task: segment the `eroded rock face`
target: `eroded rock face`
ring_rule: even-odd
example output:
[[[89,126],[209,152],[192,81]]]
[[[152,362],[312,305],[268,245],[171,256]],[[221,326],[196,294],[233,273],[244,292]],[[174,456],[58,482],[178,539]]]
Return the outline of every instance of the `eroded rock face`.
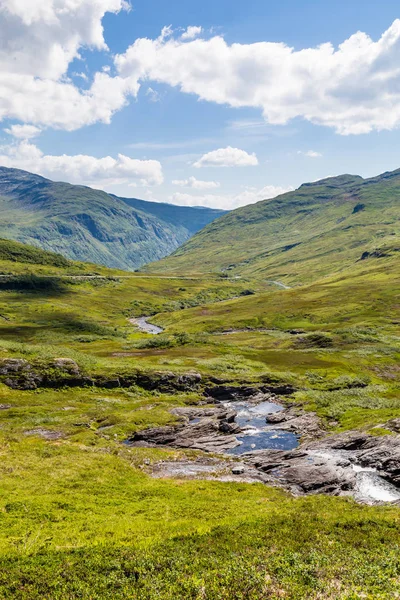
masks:
[[[226,402],[244,400],[255,398],[260,394],[276,395],[281,396],[291,395],[296,391],[294,387],[289,384],[277,382],[273,382],[266,384],[262,383],[258,385],[240,385],[220,384],[206,387],[204,391],[205,396],[219,402]]]
[[[68,358],[57,358],[45,364],[41,363],[30,363],[23,359],[6,358],[8,359],[0,359],[0,380],[12,389],[31,390],[41,387],[50,388],[75,387],[102,387],[110,389],[115,388],[126,388],[136,385],[147,390],[156,390],[166,393],[173,393],[181,391],[198,391],[202,380],[201,374],[193,372],[184,374],[175,374],[171,372],[162,372],[144,373],[136,371],[107,377],[108,376],[96,375],[91,377],[84,374],[76,362]]]

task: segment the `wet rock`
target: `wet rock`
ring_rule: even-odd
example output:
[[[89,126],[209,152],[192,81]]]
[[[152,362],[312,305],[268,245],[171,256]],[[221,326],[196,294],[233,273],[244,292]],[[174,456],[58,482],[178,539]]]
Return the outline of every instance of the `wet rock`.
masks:
[[[305,412],[295,407],[291,407],[291,408],[275,413],[268,415],[266,419],[267,423],[272,425],[279,424],[279,429],[281,430],[292,431],[300,435],[303,441],[308,440],[312,440],[320,438],[324,436],[325,432],[322,421],[315,413],[309,412]]]
[[[185,459],[170,461],[162,461],[151,466],[147,471],[150,475],[156,478],[200,479],[205,480],[215,480],[223,482],[264,483],[273,484],[267,475],[247,465],[237,465],[226,459],[216,458],[205,455],[192,460]],[[232,473],[234,469],[237,473]]]
[[[235,411],[228,408],[222,407],[199,408],[195,407],[178,407],[180,408],[172,409],[171,413],[188,421],[195,419],[200,419],[206,417],[213,418],[230,423],[234,423],[236,415]]]

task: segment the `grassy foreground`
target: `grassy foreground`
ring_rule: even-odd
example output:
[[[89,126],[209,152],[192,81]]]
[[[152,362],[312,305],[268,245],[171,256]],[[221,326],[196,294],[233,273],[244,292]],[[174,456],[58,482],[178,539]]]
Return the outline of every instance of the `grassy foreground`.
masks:
[[[0,383],[1,498],[0,503],[0,599],[191,599],[195,600],[322,599],[389,599],[400,597],[400,557],[399,512],[396,506],[366,507],[344,499],[319,496],[296,499],[275,488],[250,484],[151,479],[146,472],[153,462],[196,454],[147,448],[129,448],[122,443],[129,434],[146,427],[174,423],[170,408],[197,403],[198,393],[161,393],[134,386],[126,389],[73,388],[18,391]],[[43,369],[56,357],[74,358],[86,373],[111,376],[134,371],[199,371],[203,377],[241,383],[268,380],[289,382],[298,389],[293,399],[308,409],[318,411],[331,431],[358,428],[378,433],[389,419],[400,416],[399,265],[394,256],[368,259],[341,273],[292,290],[283,290],[257,280],[231,279],[208,275],[181,278],[132,275],[80,263],[59,263],[59,258],[21,247],[0,250],[1,256],[0,301],[0,358],[23,358]],[[154,337],[139,332],[127,319],[152,314],[151,320],[165,328],[164,334]]]

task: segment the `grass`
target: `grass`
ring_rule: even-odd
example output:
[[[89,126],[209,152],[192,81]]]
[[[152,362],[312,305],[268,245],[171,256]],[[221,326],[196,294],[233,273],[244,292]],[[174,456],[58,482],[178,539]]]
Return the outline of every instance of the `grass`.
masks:
[[[1,402],[13,402],[13,409],[1,411],[0,437],[2,492],[0,507],[0,597],[17,599],[114,598],[166,599],[171,598],[253,599],[264,598],[395,598],[399,591],[399,561],[398,510],[393,507],[363,507],[345,499],[316,497],[295,500],[282,491],[264,486],[206,481],[151,480],[145,473],[146,465],[164,459],[177,459],[186,453],[152,448],[130,449],[119,442],[127,433],[144,426],[172,422],[168,407],[194,402],[194,398],[186,395],[171,397],[141,391],[67,390],[14,393],[3,386],[0,390]],[[63,436],[53,442],[26,433],[37,429],[58,431]]]
[[[366,180],[351,176],[343,176],[303,185],[295,191],[233,211],[211,223],[168,257],[145,268],[155,273],[168,272],[224,272],[232,275],[253,277],[260,281],[279,280],[290,285],[298,285],[311,282],[349,267],[362,258],[396,256],[400,248],[399,208],[400,182],[400,170]]]
[[[139,429],[176,423],[171,408],[198,403],[200,394],[149,392],[135,386],[126,389],[74,388],[19,391],[0,383],[0,472],[2,487],[0,502],[0,598],[23,600],[117,599],[152,600],[256,600],[261,599],[326,600],[390,599],[400,597],[399,532],[398,508],[392,506],[366,507],[347,499],[323,497],[294,498],[278,489],[258,484],[152,479],[146,472],[153,462],[197,457],[195,452],[129,447],[122,442]],[[339,273],[291,290],[281,290],[256,279],[235,279],[207,275],[178,279],[138,274],[127,277],[121,272],[79,263],[58,266],[44,255],[37,261],[29,251],[15,263],[9,253],[0,263],[0,269],[18,286],[0,288],[0,358],[23,358],[43,369],[56,357],[72,357],[87,374],[111,377],[138,371],[200,372],[204,378],[236,383],[287,382],[298,390],[290,400],[321,415],[331,432],[357,428],[378,435],[387,433],[386,422],[400,415],[399,271],[396,256],[373,257]],[[127,319],[152,314],[152,321],[166,329],[160,337],[140,333]],[[57,281],[57,292],[29,283],[38,281]]]

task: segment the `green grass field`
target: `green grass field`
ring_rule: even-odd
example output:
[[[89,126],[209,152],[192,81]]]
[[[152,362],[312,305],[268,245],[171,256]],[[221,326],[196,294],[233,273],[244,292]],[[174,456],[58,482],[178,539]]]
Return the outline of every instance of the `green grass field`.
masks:
[[[399,510],[394,506],[367,507],[345,499],[320,496],[295,499],[281,490],[258,484],[153,479],[146,473],[147,465],[167,458],[194,457],[197,453],[148,448],[130,448],[122,443],[132,433],[147,427],[175,423],[171,408],[198,402],[198,393],[163,393],[134,386],[124,389],[78,388],[14,390],[0,383],[0,438],[2,495],[0,505],[0,599],[161,599],[226,600],[292,599],[389,599],[400,597]],[[0,244],[0,358],[23,358],[43,369],[56,357],[72,357],[88,375],[116,375],[129,372],[200,372],[204,377],[243,383],[267,380],[290,382],[298,391],[291,400],[319,413],[331,431],[359,429],[378,433],[387,420],[400,415],[400,284],[397,256],[373,257],[310,284],[285,290],[255,278],[234,279],[210,274],[179,278],[125,273],[91,265],[67,262],[25,247]],[[159,337],[141,333],[127,319],[145,315],[166,330]]]

